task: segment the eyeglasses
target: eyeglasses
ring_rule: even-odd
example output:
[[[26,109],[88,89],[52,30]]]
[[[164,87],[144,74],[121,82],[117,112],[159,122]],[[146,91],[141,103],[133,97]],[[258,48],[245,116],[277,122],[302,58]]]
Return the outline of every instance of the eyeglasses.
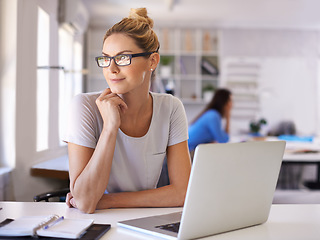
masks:
[[[113,57],[105,56],[101,56],[95,57],[95,59],[97,63],[98,66],[102,68],[109,67],[111,63],[112,59],[114,59],[116,65],[121,66],[127,66],[131,64],[131,59],[135,57],[146,56],[156,52],[144,52],[146,53],[128,54],[120,54]]]

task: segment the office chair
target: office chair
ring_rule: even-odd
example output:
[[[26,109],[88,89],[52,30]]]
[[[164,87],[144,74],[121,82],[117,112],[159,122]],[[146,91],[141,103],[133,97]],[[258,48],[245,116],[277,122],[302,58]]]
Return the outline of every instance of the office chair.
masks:
[[[296,127],[294,122],[290,121],[280,121],[274,128],[269,131],[268,135],[272,136],[289,135],[295,135],[296,133]]]
[[[52,201],[64,202],[66,197],[66,194],[71,191],[70,190],[69,188],[64,188],[64,189],[52,191],[47,192],[43,193],[40,194],[33,197],[34,202],[38,202],[43,201],[47,202]]]
[[[162,170],[160,175],[159,180],[157,184],[157,188],[165,186],[170,184],[168,173],[167,160],[166,156],[163,163],[163,165]]]

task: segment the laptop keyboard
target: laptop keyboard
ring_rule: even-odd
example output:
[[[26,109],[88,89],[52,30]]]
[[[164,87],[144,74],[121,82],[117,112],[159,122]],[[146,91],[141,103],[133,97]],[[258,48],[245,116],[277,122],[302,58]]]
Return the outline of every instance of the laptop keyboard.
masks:
[[[180,225],[180,222],[176,222],[178,223],[172,223],[158,226],[155,227],[157,228],[169,231],[178,233]]]

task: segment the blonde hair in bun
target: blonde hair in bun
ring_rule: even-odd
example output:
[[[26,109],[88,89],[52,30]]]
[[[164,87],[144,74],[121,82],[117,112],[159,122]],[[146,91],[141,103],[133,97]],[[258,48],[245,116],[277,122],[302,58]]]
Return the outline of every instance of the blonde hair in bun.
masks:
[[[159,50],[160,45],[157,36],[153,30],[153,20],[148,17],[147,10],[146,8],[139,8],[135,9],[131,9],[130,13],[128,17],[124,18],[109,29],[107,31],[104,37],[103,42],[110,36],[115,33],[122,33],[130,37],[134,40],[138,47],[142,49],[145,52],[154,52]]]
[[[135,9],[131,8],[128,19],[129,18],[132,19],[136,19],[137,21],[144,22],[150,26],[150,28],[153,28],[153,21],[152,19],[148,17],[146,8],[139,8]]]

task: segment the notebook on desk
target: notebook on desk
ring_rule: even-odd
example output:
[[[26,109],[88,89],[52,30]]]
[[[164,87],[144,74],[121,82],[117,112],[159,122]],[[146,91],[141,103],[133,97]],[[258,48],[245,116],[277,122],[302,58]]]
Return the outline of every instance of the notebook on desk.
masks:
[[[48,216],[24,216],[19,218],[15,220],[11,219],[7,219],[1,222],[0,223],[0,240],[5,239],[40,239],[47,240],[60,239],[77,239],[92,240],[99,239],[110,229],[111,225],[109,224],[94,224],[92,219],[72,219],[56,216],[58,215],[52,215]]]
[[[268,218],[280,169],[285,146],[285,141],[274,141],[270,142],[253,142],[218,144],[204,144],[200,145],[196,148],[184,206],[183,212],[129,220],[118,222],[119,226],[142,232],[169,239],[192,239],[216,234],[247,227],[264,223]]]

